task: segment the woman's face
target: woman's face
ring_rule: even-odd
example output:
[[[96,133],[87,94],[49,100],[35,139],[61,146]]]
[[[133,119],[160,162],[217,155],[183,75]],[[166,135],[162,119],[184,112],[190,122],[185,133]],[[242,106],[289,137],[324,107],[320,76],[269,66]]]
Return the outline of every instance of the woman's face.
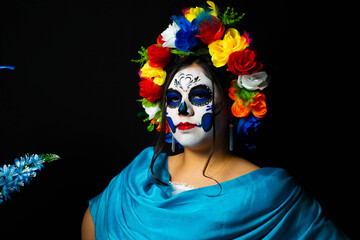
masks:
[[[208,142],[212,140],[213,133],[212,114],[217,113],[221,111],[221,100],[218,88],[213,89],[212,81],[204,75],[204,71],[200,66],[193,64],[176,73],[169,86],[166,93],[167,99],[166,115],[168,124],[176,140],[185,147],[195,147]],[[224,124],[224,121],[222,121],[217,117],[216,124]],[[215,91],[215,102],[213,105],[213,95]]]

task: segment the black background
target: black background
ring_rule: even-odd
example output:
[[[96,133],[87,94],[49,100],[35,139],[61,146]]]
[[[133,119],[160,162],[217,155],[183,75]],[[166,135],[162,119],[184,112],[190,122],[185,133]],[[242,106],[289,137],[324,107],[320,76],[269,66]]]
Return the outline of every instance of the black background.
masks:
[[[88,205],[87,201],[101,192],[112,178],[144,148],[154,143],[155,135],[147,133],[146,126],[135,114],[143,110],[138,102],[138,65],[130,62],[131,58],[138,58],[137,52],[142,44],[146,47],[156,42],[156,38],[169,24],[171,15],[180,13],[181,8],[197,6],[198,1],[77,1],[73,0],[53,1],[37,0],[17,1],[1,1],[0,10],[1,33],[0,54],[0,65],[14,65],[16,70],[0,70],[0,165],[13,163],[13,159],[28,153],[57,153],[63,158],[46,166],[30,184],[22,188],[21,192],[12,194],[12,199],[0,205],[0,238],[7,236],[17,240],[26,235],[41,239],[79,239],[82,216]],[[344,58],[340,47],[345,41],[338,19],[343,10],[323,6],[315,7],[303,2],[290,2],[286,5],[272,2],[227,1],[217,3],[223,12],[228,5],[247,15],[238,29],[245,29],[251,36],[272,79],[266,93],[269,114],[266,118],[264,131],[257,141],[257,151],[242,153],[246,158],[263,166],[281,167],[286,169],[300,181],[307,191],[321,203],[327,216],[350,236],[354,225],[355,213],[355,191],[353,174],[355,154],[352,136],[347,134],[356,122],[352,117],[352,100],[346,98],[352,89],[343,84],[344,79],[340,77],[348,70],[341,66]]]

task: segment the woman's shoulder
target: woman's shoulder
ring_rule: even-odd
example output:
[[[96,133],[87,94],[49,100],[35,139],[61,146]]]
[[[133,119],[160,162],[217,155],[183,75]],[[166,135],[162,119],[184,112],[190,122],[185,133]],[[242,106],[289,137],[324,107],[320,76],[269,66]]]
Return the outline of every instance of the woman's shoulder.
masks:
[[[251,191],[254,196],[257,196],[256,199],[263,199],[273,203],[278,200],[283,199],[294,191],[298,186],[296,181],[288,172],[288,171],[282,168],[266,167],[261,167],[243,158],[235,156],[233,165],[229,169],[228,173],[229,178],[235,178],[236,180],[235,189],[239,188],[246,191]]]
[[[154,153],[154,147],[148,147],[144,149],[130,162],[130,163],[115,176],[112,178],[106,189],[106,191],[110,193],[115,189],[116,189],[121,185],[126,182],[130,179],[134,179],[133,175],[134,176],[136,176],[140,178],[145,176],[146,177],[148,172],[147,169],[149,168],[152,157]]]
[[[155,152],[155,148],[152,146],[144,148],[141,152],[139,152],[133,160],[131,164],[143,164],[148,162],[151,161],[152,158]]]
[[[250,161],[241,157],[237,156],[232,156],[232,160],[227,169],[226,174],[229,178],[237,178],[237,177],[241,178],[241,176],[248,175],[255,180],[255,184],[262,182],[271,183],[276,182],[285,184],[293,181],[293,177],[286,170],[281,168],[265,167],[261,167]]]
[[[155,151],[155,147],[151,146],[145,148],[137,155],[140,156],[149,155],[150,157],[150,154],[152,158],[152,154],[153,155]]]
[[[151,146],[149,147],[147,147],[144,149],[139,153],[135,157],[128,166],[127,168],[130,169],[136,169],[140,170],[144,169],[148,169],[151,163],[154,156],[155,153],[156,155],[155,147]],[[156,166],[162,166],[164,162],[165,159],[167,159],[167,154],[163,152],[160,152],[155,163]]]
[[[256,186],[262,191],[267,190],[274,193],[275,194],[278,192],[283,192],[291,189],[298,185],[298,183],[294,177],[290,175],[288,171],[282,168],[267,167],[263,167],[254,171],[254,173],[252,176],[253,181]]]
[[[288,201],[291,199],[296,199],[299,194],[302,194],[303,190],[301,186],[294,177],[289,174],[287,170],[280,168],[267,167],[263,167],[258,169],[254,171],[249,175],[251,179],[248,183],[252,190],[254,198],[253,198],[258,204],[264,208],[272,208],[275,206],[283,205],[284,201]]]
[[[241,157],[237,156],[231,156],[231,160],[229,166],[228,164],[227,170],[225,173],[226,176],[231,179],[243,176],[259,169],[260,169],[260,167],[253,163]]]
[[[237,175],[240,177],[244,175],[248,175],[255,180],[255,183],[266,182],[280,181],[287,182],[291,177],[289,173],[283,168],[265,167],[261,167],[250,161],[244,158],[234,155],[233,155],[231,161],[232,165],[229,165],[229,170],[228,175]]]

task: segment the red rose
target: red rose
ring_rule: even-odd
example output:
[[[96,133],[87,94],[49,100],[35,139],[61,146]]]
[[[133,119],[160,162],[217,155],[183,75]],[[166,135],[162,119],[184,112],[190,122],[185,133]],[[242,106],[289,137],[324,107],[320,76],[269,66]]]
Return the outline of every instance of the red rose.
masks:
[[[170,49],[162,47],[160,44],[152,44],[148,49],[148,55],[150,63],[149,63],[151,67],[155,68],[158,67],[164,68],[169,62],[171,57]]]
[[[213,42],[222,38],[224,34],[225,30],[225,28],[222,24],[221,22],[217,21],[218,20],[214,17],[213,16],[211,20],[204,20],[199,27],[200,33],[201,34],[196,36],[201,39],[201,41],[208,45]]]
[[[150,79],[146,78],[142,78],[142,81],[139,82],[139,88],[140,86],[139,95],[142,97],[151,102],[155,101],[160,99],[162,94],[162,87],[156,84]]]
[[[251,49],[246,49],[242,51],[237,51],[230,54],[227,64],[228,68],[227,70],[232,72],[233,74],[238,75],[245,75],[255,73],[261,70],[263,66],[262,62],[258,61],[256,52]]]

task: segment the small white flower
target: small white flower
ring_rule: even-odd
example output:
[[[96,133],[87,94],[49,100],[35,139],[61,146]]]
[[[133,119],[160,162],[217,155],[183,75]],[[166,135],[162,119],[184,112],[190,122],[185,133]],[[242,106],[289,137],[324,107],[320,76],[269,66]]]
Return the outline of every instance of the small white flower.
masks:
[[[168,28],[164,31],[161,33],[162,39],[162,40],[166,42],[163,43],[163,47],[176,48],[175,43],[176,38],[176,34],[180,29],[180,27],[174,22],[171,24],[169,24]]]
[[[145,111],[149,116],[149,120],[152,120],[155,116],[157,112],[161,111],[160,106],[159,108],[159,104],[158,104],[154,107],[146,107],[143,105],[142,105],[145,110]]]
[[[268,77],[267,73],[265,71],[261,71],[256,73],[248,75],[239,75],[238,78],[237,82],[238,84],[241,88],[243,87],[247,89],[248,90],[255,90],[259,89],[262,90],[268,86],[268,80],[267,82]]]

